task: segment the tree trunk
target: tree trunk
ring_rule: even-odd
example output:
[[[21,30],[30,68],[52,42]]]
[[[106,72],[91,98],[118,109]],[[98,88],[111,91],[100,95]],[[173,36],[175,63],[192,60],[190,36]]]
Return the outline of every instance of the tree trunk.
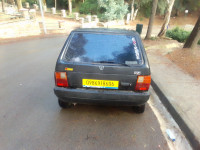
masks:
[[[189,48],[193,49],[196,48],[198,42],[200,38],[200,15],[199,17],[194,28],[193,29],[193,30],[190,35],[185,44],[184,43],[184,48]]]
[[[167,13],[166,11],[164,22],[160,31],[158,35],[160,37],[166,36],[165,35],[165,34],[168,28],[169,23],[172,10],[174,3],[175,0],[169,0],[168,2]]]
[[[5,12],[5,4],[4,0],[2,0],[2,12]]]
[[[57,6],[57,0],[55,0],[55,10]]]
[[[43,0],[43,6],[46,6],[46,0]]]
[[[17,6],[18,10],[22,9],[22,4],[21,0],[16,0],[17,2]]]
[[[72,12],[72,0],[68,0],[68,7],[69,13],[71,16]]]
[[[82,0],[83,4],[85,1],[86,0]]]
[[[146,37],[144,38],[146,39],[150,39],[151,37],[151,36],[153,25],[154,20],[156,13],[157,8],[158,0],[153,0],[152,9],[151,16],[150,16],[148,28]]]
[[[176,9],[175,17],[176,15],[178,18],[179,14],[179,9]]]
[[[136,17],[138,12],[138,10],[137,8],[134,12],[133,20],[135,20]]]
[[[131,19],[133,22],[134,14],[134,1],[136,0],[132,0],[131,7]]]

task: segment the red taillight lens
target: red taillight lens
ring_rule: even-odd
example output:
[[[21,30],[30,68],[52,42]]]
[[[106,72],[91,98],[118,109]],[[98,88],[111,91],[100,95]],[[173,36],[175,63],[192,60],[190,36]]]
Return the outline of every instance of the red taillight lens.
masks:
[[[135,91],[148,91],[149,88],[151,83],[151,76],[150,75],[148,76],[138,76],[137,81],[135,88]]]
[[[68,87],[68,83],[67,76],[66,72],[55,72],[55,80],[56,86],[63,87]]]

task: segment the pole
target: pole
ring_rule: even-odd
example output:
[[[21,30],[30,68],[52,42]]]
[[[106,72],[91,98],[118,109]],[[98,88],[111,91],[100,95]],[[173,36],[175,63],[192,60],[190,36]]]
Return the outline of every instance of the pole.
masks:
[[[40,9],[42,18],[42,22],[44,31],[44,34],[47,34],[46,26],[45,23],[44,14],[42,6],[42,4],[41,0],[39,0]]]

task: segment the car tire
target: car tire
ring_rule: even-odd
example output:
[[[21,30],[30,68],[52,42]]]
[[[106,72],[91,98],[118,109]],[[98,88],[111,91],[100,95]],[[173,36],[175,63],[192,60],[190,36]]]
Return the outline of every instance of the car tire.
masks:
[[[64,109],[69,108],[70,108],[74,105],[71,103],[65,102],[59,99],[58,98],[58,103],[60,107]]]
[[[140,113],[144,113],[145,109],[145,104],[138,106],[133,106],[133,108],[134,112],[140,114]]]

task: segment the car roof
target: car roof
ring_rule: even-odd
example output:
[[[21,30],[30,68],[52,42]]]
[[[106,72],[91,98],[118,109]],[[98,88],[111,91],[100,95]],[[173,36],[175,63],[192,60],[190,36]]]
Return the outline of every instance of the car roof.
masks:
[[[130,35],[130,34],[139,36],[139,35],[136,31],[132,30],[123,29],[111,28],[78,28],[80,29],[76,29],[71,32],[85,32],[100,33],[110,33],[121,34],[125,34]]]

